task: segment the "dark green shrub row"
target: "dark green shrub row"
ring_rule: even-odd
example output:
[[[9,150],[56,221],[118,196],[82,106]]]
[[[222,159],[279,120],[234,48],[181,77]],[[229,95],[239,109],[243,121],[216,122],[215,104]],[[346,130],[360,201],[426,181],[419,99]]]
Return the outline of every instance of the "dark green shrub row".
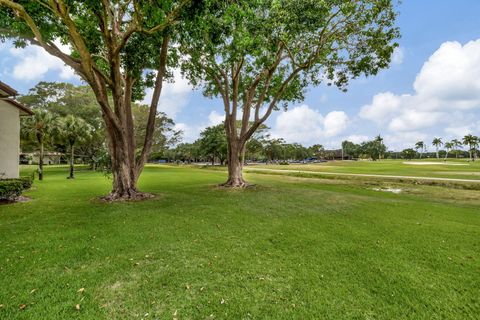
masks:
[[[17,179],[8,179],[0,180],[0,200],[14,200],[21,195],[24,190],[29,189],[32,185],[33,181],[33,177],[22,177]]]

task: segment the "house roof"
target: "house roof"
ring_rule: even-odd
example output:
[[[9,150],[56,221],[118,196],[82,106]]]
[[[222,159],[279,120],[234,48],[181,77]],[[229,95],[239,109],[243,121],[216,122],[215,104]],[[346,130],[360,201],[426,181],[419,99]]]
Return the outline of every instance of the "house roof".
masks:
[[[19,109],[21,117],[22,116],[29,116],[34,114],[31,109],[15,100],[10,98],[2,98],[0,101],[3,101]]]
[[[26,116],[33,115],[33,112],[26,106],[22,104],[10,97],[13,97],[19,94],[18,93],[15,89],[0,81],[0,100],[4,101],[8,104],[13,106],[19,109],[20,111],[20,115],[22,116]]]
[[[6,84],[0,81],[0,97],[9,97],[18,95],[18,93],[17,91]]]

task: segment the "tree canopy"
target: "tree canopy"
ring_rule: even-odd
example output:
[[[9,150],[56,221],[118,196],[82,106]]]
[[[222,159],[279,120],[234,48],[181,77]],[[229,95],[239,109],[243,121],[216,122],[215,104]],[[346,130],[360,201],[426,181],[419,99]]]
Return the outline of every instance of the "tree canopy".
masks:
[[[310,86],[324,83],[346,90],[349,79],[376,74],[381,69],[388,67],[393,50],[398,45],[393,41],[400,35],[394,24],[396,15],[391,1],[386,0],[338,1],[294,0],[263,0],[255,1],[239,0],[234,2],[208,2],[205,16],[187,21],[187,25],[192,24],[182,35],[180,50],[187,57],[181,68],[194,85],[201,86],[206,97],[220,97],[224,105],[229,157],[229,179],[226,184],[234,186],[244,186],[239,160],[246,142],[271,113],[290,102],[303,100],[306,89]],[[242,119],[241,125],[237,126],[237,117]]]

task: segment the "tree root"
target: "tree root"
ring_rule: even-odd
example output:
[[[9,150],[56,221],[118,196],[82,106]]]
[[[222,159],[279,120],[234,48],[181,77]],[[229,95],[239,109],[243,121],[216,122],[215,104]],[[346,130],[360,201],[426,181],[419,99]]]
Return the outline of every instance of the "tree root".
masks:
[[[100,197],[99,200],[103,202],[116,202],[137,201],[141,201],[153,198],[156,196],[152,194],[136,191],[132,191],[120,193],[120,192],[113,191],[113,192],[106,196]]]
[[[226,188],[239,189],[243,189],[251,187],[255,186],[254,185],[249,183],[242,179],[229,179],[228,181],[219,185],[221,187]]]

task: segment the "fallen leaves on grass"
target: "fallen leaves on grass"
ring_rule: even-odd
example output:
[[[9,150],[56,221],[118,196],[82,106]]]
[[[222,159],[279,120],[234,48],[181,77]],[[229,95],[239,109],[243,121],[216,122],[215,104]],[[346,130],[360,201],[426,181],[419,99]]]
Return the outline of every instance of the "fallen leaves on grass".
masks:
[[[80,304],[76,304],[75,307],[76,310],[80,310],[81,307]]]
[[[81,288],[78,290],[76,291],[79,293],[83,293],[85,290],[85,288],[81,287],[83,288]]]
[[[20,310],[24,310],[26,308],[26,304],[20,304],[19,307]]]

